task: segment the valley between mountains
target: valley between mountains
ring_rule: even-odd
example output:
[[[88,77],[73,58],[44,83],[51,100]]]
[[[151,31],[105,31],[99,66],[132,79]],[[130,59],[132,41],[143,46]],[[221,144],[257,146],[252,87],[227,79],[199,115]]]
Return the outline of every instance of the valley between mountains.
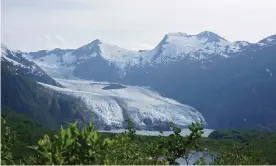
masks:
[[[276,80],[274,74],[276,70],[276,36],[272,35],[255,43],[243,41],[230,42],[214,33],[206,31],[195,35],[191,35],[184,33],[169,33],[151,50],[132,51],[105,43],[98,39],[79,48],[44,50],[33,52],[24,52],[12,50],[1,44],[1,81],[2,95],[1,100],[2,104],[18,112],[26,115],[46,126],[56,126],[77,120],[85,123],[94,122],[98,129],[103,130],[121,129],[125,127],[125,119],[131,119],[139,130],[169,130],[168,125],[171,121],[182,127],[186,126],[194,121],[201,121],[207,128],[218,129],[249,128],[271,130],[276,130]]]

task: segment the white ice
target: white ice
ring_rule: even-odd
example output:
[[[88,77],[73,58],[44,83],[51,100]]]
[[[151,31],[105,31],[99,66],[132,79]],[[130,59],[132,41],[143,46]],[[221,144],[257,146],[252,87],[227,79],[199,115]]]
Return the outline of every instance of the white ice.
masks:
[[[63,93],[68,94],[80,99],[85,103],[87,108],[97,114],[106,124],[116,126],[122,126],[124,122],[123,111],[134,121],[134,123],[141,126],[145,126],[144,119],[150,119],[154,123],[158,123],[158,121],[165,122],[173,122],[178,125],[187,125],[195,121],[201,121],[204,123],[206,123],[202,114],[193,108],[187,105],[182,104],[174,100],[160,96],[159,94],[148,89],[139,87],[131,86],[126,86],[126,88],[118,89],[103,90],[102,88],[108,85],[102,83],[98,83],[86,81],[76,80],[69,80],[57,79],[57,81],[64,85],[67,88],[60,88],[53,86],[41,83],[44,86]]]

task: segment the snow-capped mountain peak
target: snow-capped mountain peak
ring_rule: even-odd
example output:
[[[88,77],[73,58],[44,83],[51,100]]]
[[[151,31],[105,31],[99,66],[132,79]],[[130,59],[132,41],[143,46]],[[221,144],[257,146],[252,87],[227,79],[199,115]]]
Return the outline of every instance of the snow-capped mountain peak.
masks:
[[[8,49],[5,45],[1,43],[1,61],[8,61],[12,63],[13,65],[17,65],[22,67],[26,67],[24,65],[19,62],[21,61],[20,58],[22,58],[18,55],[20,55],[20,51],[12,51]]]
[[[226,57],[227,58],[237,55],[236,53],[244,51],[248,48],[255,49],[259,49],[276,43],[276,35],[267,38],[262,40],[258,43],[251,43],[243,41],[230,42],[213,32],[206,31],[192,35],[181,32],[177,32],[167,33],[154,49],[145,51],[133,51],[122,48],[115,45],[108,44],[101,40],[97,39],[83,46],[76,49],[69,49],[65,50],[61,49],[57,49],[48,51],[40,51],[33,53],[27,53],[25,57],[34,61],[46,71],[55,77],[59,77],[65,73],[59,73],[65,71],[66,75],[74,75],[73,71],[83,65],[91,71],[98,73],[106,70],[116,70],[121,74],[125,75],[128,69],[137,66],[142,67],[173,63],[173,62],[185,59],[200,60],[209,59],[216,56]],[[101,67],[95,67],[99,65],[101,64]],[[95,72],[98,68],[100,71]]]
[[[77,49],[83,49],[83,50],[87,49],[90,50],[102,43],[99,39],[95,39],[97,40],[94,40],[91,42]]]
[[[137,53],[136,51],[132,51],[122,48],[119,47],[115,45],[108,44],[98,39],[96,39],[88,44],[75,50],[72,54],[77,56],[78,60],[83,59],[87,59],[95,57],[100,57],[105,60],[106,60],[111,63],[115,63],[116,64],[118,68],[123,68],[125,64],[130,62],[131,61],[136,58]]]
[[[4,69],[16,75],[20,75],[25,76],[28,78],[30,78],[39,81],[49,84],[57,86],[61,86],[60,84],[55,81],[55,80],[48,76],[46,72],[41,69],[37,64],[24,58],[24,57],[20,51],[14,51],[9,49],[3,44],[1,44],[1,65],[4,66]]]
[[[195,35],[191,35],[184,33],[179,32],[166,34],[159,44],[149,53],[147,58],[149,62],[160,63],[167,63],[173,60],[177,60],[182,59],[185,57],[189,57],[193,59],[202,59],[206,58],[210,56],[218,55],[227,56],[227,47],[231,47],[232,43],[229,42],[215,33],[207,31],[205,31]]]
[[[178,37],[182,36],[187,37],[192,36],[187,34],[188,33],[178,32],[172,32],[170,33],[165,34],[168,36],[178,36]]]
[[[212,32],[208,31],[204,31],[196,35],[199,39],[207,39],[207,42],[220,42],[222,40],[227,42],[228,41],[218,35]]]
[[[89,59],[89,58],[98,56],[101,52],[99,44],[101,44],[101,41],[98,39],[95,40],[77,49],[72,52],[73,55],[77,56],[77,58],[78,60],[83,59]]]
[[[207,42],[218,42],[223,41],[227,42],[227,40],[216,34],[212,32],[208,31],[203,31],[196,35],[191,35],[186,33],[180,32],[175,32],[167,33],[163,39],[164,41],[164,38],[178,38],[184,40],[186,38],[193,38],[197,37],[198,40],[201,40]]]
[[[266,38],[259,41],[258,43],[265,45],[272,45],[276,44],[276,34],[274,35],[272,35]]]
[[[96,39],[94,40],[90,43],[95,43],[96,45],[96,43],[100,44],[101,42],[101,40],[100,39]]]

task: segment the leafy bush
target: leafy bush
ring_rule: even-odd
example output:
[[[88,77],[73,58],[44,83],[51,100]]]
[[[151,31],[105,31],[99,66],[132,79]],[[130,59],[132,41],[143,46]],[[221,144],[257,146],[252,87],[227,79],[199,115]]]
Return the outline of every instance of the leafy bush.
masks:
[[[44,135],[44,137],[38,141],[38,146],[31,146],[28,148],[35,150],[36,154],[36,159],[30,164],[60,164],[58,165],[64,164],[68,165],[79,164],[77,165],[84,164],[105,164],[105,157],[107,153],[108,149],[112,143],[112,141],[108,139],[101,140],[99,134],[95,131],[92,123],[87,127],[82,130],[78,129],[77,123],[73,123],[66,129],[61,128],[58,134],[54,135],[50,138],[48,135]]]
[[[145,137],[135,135],[136,131],[133,127],[132,121],[128,121],[128,126],[125,132],[117,134],[112,134],[106,137],[96,131],[92,123],[89,125],[82,128],[77,123],[69,124],[68,128],[64,129],[62,126],[56,134],[45,134],[42,138],[38,140],[37,144],[28,146],[31,151],[27,156],[26,154],[19,164],[48,165],[52,164],[59,165],[92,165],[96,164],[103,165],[167,165],[177,165],[176,159],[183,158],[189,165],[190,153],[193,151],[206,151],[206,149],[202,149],[200,142],[203,133],[203,129],[201,124],[197,122],[193,123],[189,126],[191,133],[185,137],[180,135],[181,129],[171,123],[172,134],[168,136],[163,136],[161,130],[159,136],[146,141]],[[267,164],[260,152],[251,147],[237,144],[233,144],[232,148],[222,149],[216,153],[214,161],[208,164],[219,165],[229,164],[233,165],[240,164]],[[14,164],[14,158],[11,149],[16,137],[14,133],[9,126],[7,126],[4,119],[2,119],[1,148],[1,164]],[[202,164],[203,165],[207,163],[202,158],[194,164]]]
[[[5,119],[1,117],[1,164],[4,165],[10,164],[14,164],[13,159],[12,153],[11,150],[12,144],[14,143],[15,139],[15,132],[11,130],[11,128],[10,127],[6,125],[6,123]]]
[[[173,124],[171,124],[171,129],[173,130],[173,134],[169,135],[168,137],[164,137],[163,142],[161,142],[162,149],[163,148],[165,148],[165,159],[169,162],[170,166],[172,163],[173,165],[178,164],[176,161],[177,158],[183,158],[185,159],[187,164],[188,164],[188,157],[191,151],[194,150],[199,150],[199,140],[202,136],[203,132],[203,128],[201,124],[197,122],[198,123],[192,123],[189,127],[190,132],[191,130],[191,134],[186,137],[184,137],[180,135],[181,131],[181,129],[177,127]]]
[[[245,147],[238,144],[234,144],[233,147],[226,151],[223,151],[221,150],[216,157],[214,161],[215,162],[209,163],[212,165],[223,165],[226,163],[229,165],[264,165],[268,164],[264,159],[261,154],[261,153],[258,149],[250,147]]]
[[[66,129],[61,128],[57,135],[53,135],[51,138],[47,135],[38,141],[38,145],[28,147],[36,152],[29,158],[24,161],[33,162],[27,164],[65,164],[69,165],[80,164],[111,164],[122,165],[130,164],[134,165],[145,164],[178,164],[174,161],[180,157],[185,157],[189,154],[190,150],[197,148],[199,139],[203,133],[203,129],[199,123],[194,123],[188,128],[191,130],[191,134],[186,138],[180,135],[181,129],[172,124],[171,127],[174,133],[167,137],[160,136],[158,140],[147,144],[147,148],[145,148],[134,141],[135,130],[132,123],[128,120],[128,126],[125,132],[118,134],[112,139],[107,138],[101,139],[99,134],[94,130],[92,122],[88,127],[86,127],[82,130],[78,129],[77,123],[72,124]]]

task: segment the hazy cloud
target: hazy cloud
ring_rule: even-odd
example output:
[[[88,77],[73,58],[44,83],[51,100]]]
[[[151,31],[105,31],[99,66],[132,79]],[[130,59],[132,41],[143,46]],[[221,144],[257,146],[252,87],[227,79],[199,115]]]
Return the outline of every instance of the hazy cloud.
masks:
[[[67,44],[67,41],[60,35],[56,35],[56,39],[62,43],[63,44]]]
[[[45,34],[43,36],[44,39],[50,42],[52,42],[52,39],[50,38],[51,37]]]
[[[255,42],[263,38],[276,33],[276,0],[182,0],[2,0],[2,17],[2,39],[4,43],[14,49],[20,49],[24,51],[32,51],[40,49],[52,49],[53,47],[74,48],[78,47],[98,38],[111,44],[130,49],[134,48],[147,49],[158,44],[165,34],[169,32],[183,32],[191,34],[196,34],[205,30],[212,31],[231,41],[240,40],[246,40],[251,42]],[[46,33],[49,38],[44,36]],[[40,40],[43,35],[43,41]]]

